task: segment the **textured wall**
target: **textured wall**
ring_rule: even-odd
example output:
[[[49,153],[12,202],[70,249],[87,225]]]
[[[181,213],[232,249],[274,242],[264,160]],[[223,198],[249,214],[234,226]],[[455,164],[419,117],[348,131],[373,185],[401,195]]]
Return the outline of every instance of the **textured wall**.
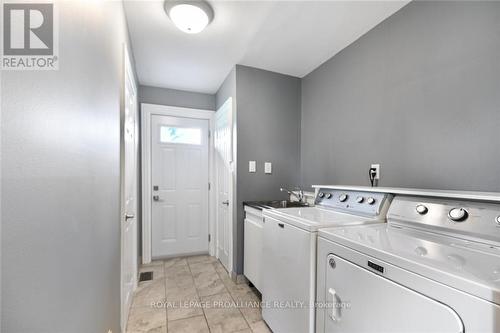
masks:
[[[500,125],[500,2],[414,1],[405,7],[304,78],[302,82],[301,157],[301,175],[303,184],[369,184],[367,173],[371,162],[381,163],[381,186],[391,186],[500,191],[500,148],[498,136]]]
[[[122,2],[82,1],[59,1],[59,30],[60,70],[54,71],[2,72],[2,126],[1,130],[2,150],[2,212],[2,332],[28,333],[107,332],[119,332],[120,303],[120,110],[123,64],[122,57],[123,43],[128,40]]]

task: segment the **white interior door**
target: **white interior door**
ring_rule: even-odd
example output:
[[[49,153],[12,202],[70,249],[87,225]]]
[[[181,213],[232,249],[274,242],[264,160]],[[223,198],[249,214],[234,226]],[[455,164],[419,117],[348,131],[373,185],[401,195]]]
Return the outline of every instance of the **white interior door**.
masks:
[[[209,173],[208,154],[208,132],[209,124],[208,120],[155,115],[151,119],[151,140],[152,154],[151,158],[152,172],[152,226],[151,233],[153,258],[165,257],[208,252],[208,177]]]
[[[122,181],[121,228],[121,325],[124,330],[128,315],[128,311],[131,305],[132,295],[137,283],[137,213],[137,130],[137,99],[136,88],[134,79],[127,53],[125,52],[124,100],[123,137],[122,164]]]
[[[228,99],[220,109],[216,113],[215,117],[214,140],[214,155],[216,180],[216,226],[217,230],[216,249],[216,255],[229,272],[232,270],[231,263],[232,231],[233,203],[233,179],[232,128],[232,99]]]

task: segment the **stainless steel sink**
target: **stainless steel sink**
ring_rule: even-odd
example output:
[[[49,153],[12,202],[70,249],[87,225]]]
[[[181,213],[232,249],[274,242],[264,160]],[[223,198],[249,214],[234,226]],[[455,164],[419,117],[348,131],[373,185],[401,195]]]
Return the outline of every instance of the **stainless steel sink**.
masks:
[[[272,201],[267,201],[251,202],[247,202],[246,204],[253,207],[258,208],[270,209],[273,208],[280,208],[301,207],[306,207],[310,205],[308,204],[295,201],[279,200],[276,200]]]
[[[295,201],[291,201],[284,200],[280,201],[270,201],[265,205],[274,208],[280,208],[299,207],[305,207],[309,205],[306,203],[302,203]]]

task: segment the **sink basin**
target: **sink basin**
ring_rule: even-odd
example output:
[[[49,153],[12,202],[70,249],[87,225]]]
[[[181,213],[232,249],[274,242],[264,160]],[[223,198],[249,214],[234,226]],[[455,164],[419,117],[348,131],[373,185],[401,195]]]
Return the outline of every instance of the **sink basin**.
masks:
[[[252,206],[256,208],[263,208],[267,209],[272,208],[280,208],[301,207],[305,207],[310,206],[306,203],[301,203],[296,201],[278,200],[274,200],[272,201],[247,202],[246,204],[250,206]]]
[[[305,207],[309,205],[307,204],[294,201],[288,201],[285,200],[281,201],[271,201],[264,203],[264,205],[273,208],[279,208],[298,207]]]

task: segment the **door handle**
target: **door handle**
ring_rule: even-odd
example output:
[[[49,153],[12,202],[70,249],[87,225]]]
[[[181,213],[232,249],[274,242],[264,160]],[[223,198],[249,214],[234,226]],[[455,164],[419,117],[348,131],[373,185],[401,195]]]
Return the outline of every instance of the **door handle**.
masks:
[[[161,198],[157,195],[154,195],[153,198],[154,201],[159,201],[160,199]]]
[[[282,223],[278,223],[278,225],[280,228],[284,228],[284,224]]]
[[[132,219],[136,216],[133,214],[125,214],[125,221],[130,220],[128,219]]]
[[[223,201],[222,204],[228,206],[229,206],[229,200],[225,200],[227,201]]]
[[[340,299],[337,294],[334,288],[329,288],[328,292],[332,297],[332,310],[330,314],[330,318],[335,322],[339,322],[340,320],[341,312],[340,314],[340,309],[337,305],[337,299]]]

